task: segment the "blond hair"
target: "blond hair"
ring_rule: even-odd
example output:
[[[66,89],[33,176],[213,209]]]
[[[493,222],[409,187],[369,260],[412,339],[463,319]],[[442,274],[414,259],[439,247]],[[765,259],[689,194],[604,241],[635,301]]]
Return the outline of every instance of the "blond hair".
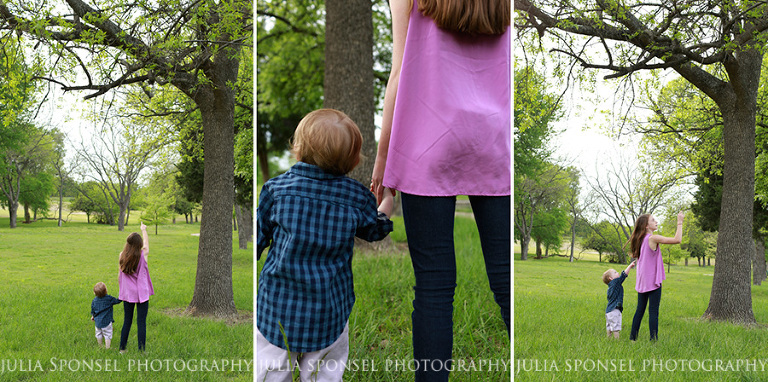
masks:
[[[103,282],[99,282],[97,283],[96,283],[93,289],[94,293],[97,297],[102,297],[106,296],[107,292],[107,290],[106,286]]]
[[[607,269],[609,270],[605,271],[602,277],[604,283],[607,284],[612,280],[611,277],[610,273],[613,272],[617,272],[613,269]]]
[[[362,135],[357,125],[343,112],[333,109],[320,109],[307,114],[300,122],[294,134],[292,145],[292,150],[297,160],[320,167],[324,171],[337,175],[344,175],[348,173],[358,165],[361,159]]]
[[[503,34],[510,25],[511,15],[511,0],[418,0],[418,11],[434,20],[437,26],[443,29],[477,35],[496,35]]]

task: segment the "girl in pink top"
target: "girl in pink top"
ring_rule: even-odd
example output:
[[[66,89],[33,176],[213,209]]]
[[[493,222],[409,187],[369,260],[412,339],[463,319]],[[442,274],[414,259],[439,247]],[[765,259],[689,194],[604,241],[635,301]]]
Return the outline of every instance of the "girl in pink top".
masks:
[[[125,246],[119,257],[119,299],[124,302],[124,318],[119,349],[121,353],[125,352],[128,338],[133,319],[134,308],[138,313],[137,317],[138,335],[138,348],[141,352],[145,349],[146,333],[146,319],[148,311],[148,304],[149,296],[153,295],[154,291],[147,264],[148,252],[148,238],[146,227],[143,223],[139,226],[142,232],[141,236],[137,233],[131,233],[126,240]]]
[[[457,278],[453,234],[456,195],[469,195],[478,230],[490,286],[508,330],[510,321],[510,280],[511,101],[510,0],[472,0],[450,1],[422,0],[390,0],[393,36],[392,66],[385,94],[381,134],[370,187],[380,201],[385,187],[401,191],[406,234],[415,276],[412,322],[414,359],[426,366],[415,371],[415,381],[447,381],[451,367],[453,337],[452,326],[453,301]]]
[[[633,258],[637,259],[637,266],[636,289],[638,293],[638,302],[630,334],[630,340],[636,340],[638,333],[647,305],[649,306],[649,318],[650,340],[656,340],[658,335],[658,317],[662,286],[662,282],[666,278],[659,244],[680,244],[682,237],[682,229],[684,214],[681,210],[678,215],[676,233],[674,237],[668,237],[652,234],[658,227],[658,221],[651,214],[644,214],[638,217],[630,242],[630,246]]]

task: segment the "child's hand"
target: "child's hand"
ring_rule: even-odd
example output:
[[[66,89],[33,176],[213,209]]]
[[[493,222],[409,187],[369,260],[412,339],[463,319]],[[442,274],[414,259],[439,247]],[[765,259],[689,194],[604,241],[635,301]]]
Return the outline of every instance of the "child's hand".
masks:
[[[387,217],[392,217],[392,212],[394,205],[394,190],[384,187],[382,187],[382,199],[378,201],[379,205],[378,206],[378,211],[383,213],[387,215]]]
[[[90,319],[92,321],[94,321],[94,317],[92,315]]]
[[[629,267],[630,269],[636,266],[636,260],[634,260],[630,263]]]
[[[678,214],[677,219],[678,224],[684,223],[683,222],[685,214],[684,211],[680,211]]]
[[[147,226],[142,222],[140,224],[140,230],[142,231],[146,231]]]
[[[382,194],[383,195],[382,200],[379,201],[379,204],[383,203],[386,200],[395,198],[394,197],[395,191],[384,186]]]

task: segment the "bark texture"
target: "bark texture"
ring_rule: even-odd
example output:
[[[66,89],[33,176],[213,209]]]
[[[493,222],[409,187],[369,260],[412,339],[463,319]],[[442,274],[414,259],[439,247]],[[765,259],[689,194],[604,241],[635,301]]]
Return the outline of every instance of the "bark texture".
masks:
[[[233,296],[232,275],[232,216],[234,196],[234,90],[228,85],[236,82],[239,65],[236,48],[222,49],[217,52],[212,65],[206,68],[206,76],[212,80],[210,84],[200,86],[192,95],[201,112],[204,134],[204,154],[205,160],[201,228],[196,278],[194,294],[187,311],[194,315],[210,315],[220,317],[231,317],[237,314]]]

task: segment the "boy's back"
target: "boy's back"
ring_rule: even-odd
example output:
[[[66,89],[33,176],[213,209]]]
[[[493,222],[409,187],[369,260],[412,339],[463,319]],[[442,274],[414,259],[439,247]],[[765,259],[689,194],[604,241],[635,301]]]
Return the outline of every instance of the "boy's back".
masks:
[[[355,235],[369,241],[382,240],[392,229],[392,224],[386,216],[377,212],[376,200],[372,193],[358,182],[347,177],[328,173],[313,165],[299,162],[286,173],[268,181],[263,187],[259,198],[257,256],[269,245],[270,249],[259,279],[257,308],[258,312],[257,327],[272,344],[298,352],[313,351],[327,347],[337,339],[343,330],[354,303],[354,297],[351,261]]]
[[[614,279],[610,281],[608,285],[607,296],[608,304],[606,308],[606,313],[608,313],[614,309],[619,309],[619,311],[623,311],[623,299],[624,293],[623,282],[628,277],[627,273],[622,272],[619,277]]]
[[[92,300],[91,313],[94,319],[96,328],[103,328],[114,322],[113,317],[113,305],[117,304],[121,301],[108,294],[102,297],[96,297]]]

